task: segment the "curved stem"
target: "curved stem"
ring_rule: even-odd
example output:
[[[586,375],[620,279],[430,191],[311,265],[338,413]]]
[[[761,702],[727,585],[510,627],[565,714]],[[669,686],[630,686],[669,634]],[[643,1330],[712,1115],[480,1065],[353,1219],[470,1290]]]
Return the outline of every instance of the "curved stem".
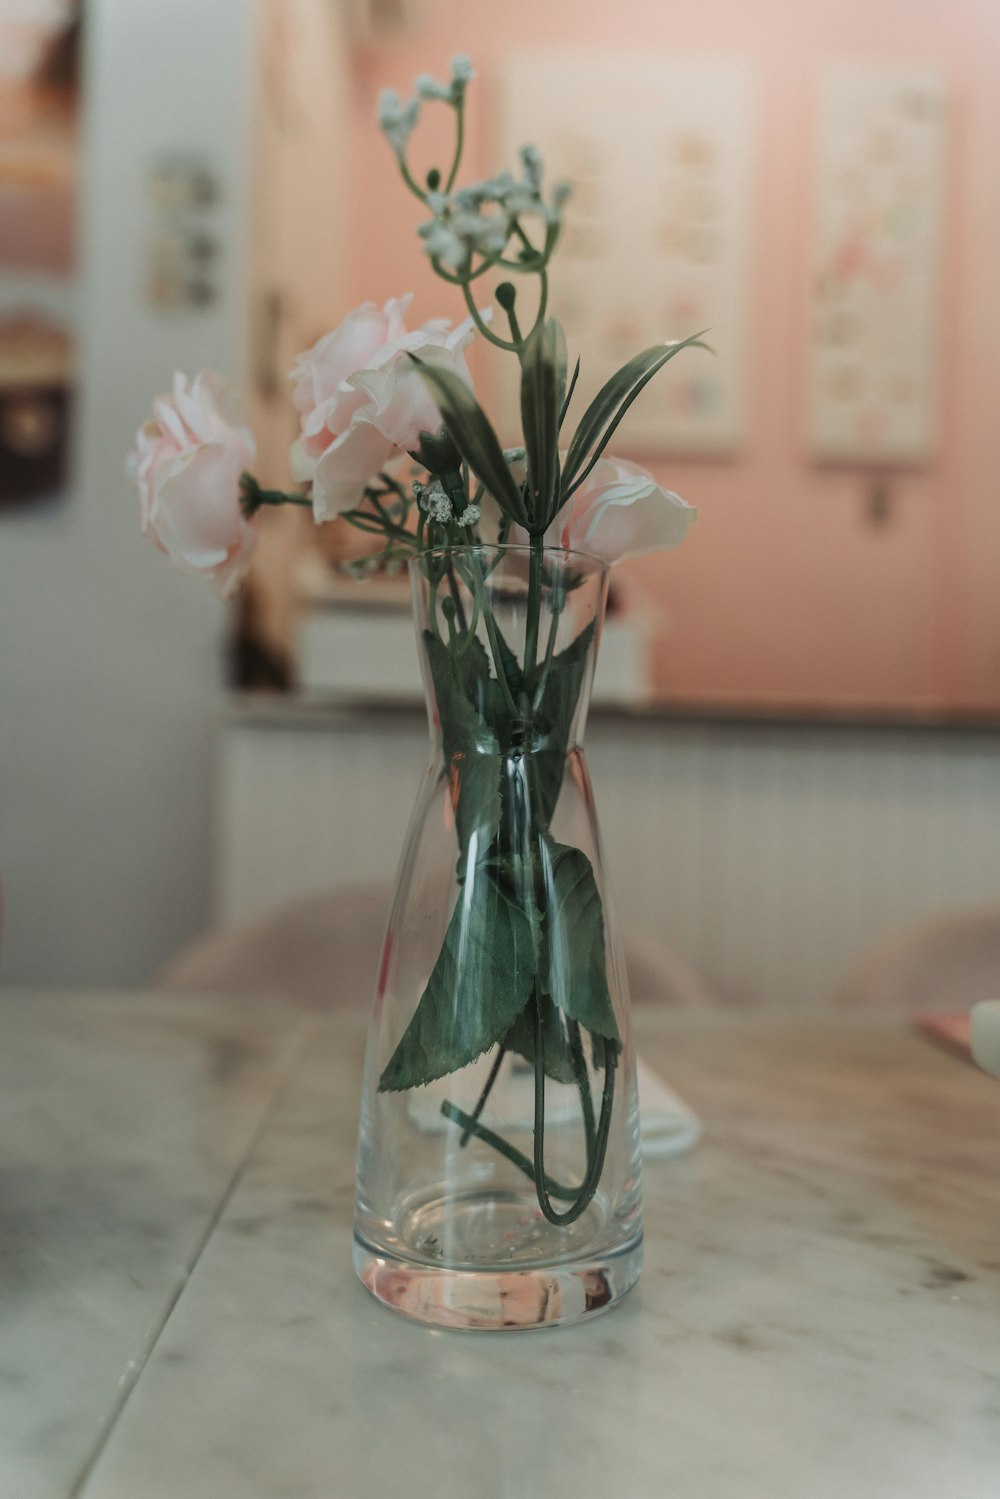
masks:
[[[493,333],[484,321],[475,305],[475,300],[470,290],[467,281],[463,285],[463,294],[471,317],[479,332],[490,342],[499,348],[511,352],[518,352],[521,346],[517,343],[504,339]]]
[[[478,555],[474,554],[471,560],[471,579],[467,579],[470,583],[485,624],[489,640],[498,684],[509,712],[515,720],[519,717],[519,711],[512,694],[503,666],[503,659],[493,613],[485,593],[484,581],[480,571],[480,560]]]
[[[467,634],[468,626],[464,607],[455,578],[453,562],[449,561],[446,572],[450,594],[454,605],[457,622],[463,634]]]
[[[400,155],[397,159],[400,171],[405,184],[414,195],[423,203],[427,202],[427,193],[415,180],[412,176],[404,157]]]
[[[289,504],[312,508],[312,499],[305,495],[277,490],[266,490],[255,486],[252,492],[252,502],[253,510],[263,505],[278,506]]]
[[[544,321],[548,299],[548,276],[544,268],[539,272],[540,282],[540,297],[538,309],[532,329],[532,334]]]
[[[489,1096],[496,1081],[506,1052],[505,1046],[501,1043],[498,1049],[497,1055],[482,1091],[470,1117],[469,1125],[464,1129],[459,1141],[460,1147],[464,1148],[467,1144],[472,1132],[471,1126],[475,1124],[481,1115]]]
[[[574,1020],[568,1020],[567,1026],[570,1056],[580,1096],[586,1137],[588,1144],[588,1155],[593,1151],[595,1139],[595,1121],[593,1103],[579,1023]]]
[[[484,1142],[512,1163],[537,1185],[535,1178],[535,1167],[530,1159],[495,1132],[477,1121],[446,1099],[441,1105],[441,1114]],[[576,1189],[568,1187],[546,1176],[543,1183],[543,1189],[550,1198],[572,1201],[576,1198]]]
[[[455,182],[462,154],[464,137],[464,99],[455,105],[456,119],[456,139],[453,159],[449,174],[444,189],[445,196],[450,193]]]
[[[566,1227],[578,1219],[593,1200],[603,1170],[609,1136],[614,1092],[614,1077],[617,1061],[606,1039],[602,1037],[604,1053],[604,1085],[600,1118],[592,1148],[589,1138],[587,1144],[587,1170],[572,1206],[562,1214],[552,1207],[551,1194],[547,1189],[544,1168],[545,1093],[544,1048],[540,1008],[535,1001],[535,1094],[534,1117],[534,1176],[538,1203],[544,1217],[556,1227]]]

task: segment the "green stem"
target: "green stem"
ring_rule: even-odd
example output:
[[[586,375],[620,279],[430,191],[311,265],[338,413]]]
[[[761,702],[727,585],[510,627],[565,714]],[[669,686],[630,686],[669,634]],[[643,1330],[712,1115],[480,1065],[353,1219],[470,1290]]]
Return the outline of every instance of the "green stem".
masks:
[[[505,1046],[501,1043],[498,1049],[497,1055],[481,1093],[470,1117],[470,1124],[474,1125],[479,1119],[498,1076],[506,1051]],[[461,1149],[466,1146],[472,1132],[471,1127],[467,1127],[463,1132],[459,1142]]]
[[[463,282],[462,286],[464,298],[471,317],[478,330],[486,339],[497,347],[509,352],[519,352],[520,345],[495,335],[484,321],[476,307],[474,298],[467,282]]]
[[[532,701],[532,711],[537,712],[540,706],[546,683],[551,669],[554,650],[562,608],[562,603],[557,604],[553,599],[552,610],[552,618],[548,635],[545,654]]]
[[[465,638],[458,649],[458,653],[464,657],[470,648],[472,643],[476,636],[476,631],[480,616],[480,606],[478,598],[474,593],[472,603],[472,616],[466,628]]]
[[[568,1019],[567,1026],[570,1056],[580,1097],[587,1143],[588,1160],[593,1153],[595,1142],[595,1118],[589,1078],[580,1031],[579,1022]]]
[[[410,546],[416,545],[413,533],[391,521],[379,507],[380,514],[371,514],[356,510],[342,512],[342,518],[357,529],[370,534],[384,534]]]
[[[545,1091],[544,1046],[540,1007],[535,1003],[535,1017],[534,1177],[538,1202],[544,1217],[556,1227],[567,1227],[580,1217],[593,1199],[603,1171],[609,1136],[614,1093],[614,1077],[617,1061],[607,1041],[603,1038],[605,1076],[600,1119],[594,1140],[587,1139],[587,1170],[572,1206],[562,1214],[553,1208],[544,1170]]]
[[[524,1173],[535,1185],[538,1191],[535,1167],[530,1159],[495,1132],[477,1121],[446,1099],[441,1105],[441,1113],[449,1120],[494,1149]],[[578,1189],[570,1188],[546,1176],[541,1189],[550,1197],[566,1201],[574,1201]]]
[[[515,219],[512,227],[514,232],[521,241],[524,247],[530,254],[534,258],[541,258],[540,254],[537,249],[532,243],[521,225],[519,220]],[[526,265],[530,262],[521,262],[522,265]]]
[[[524,664],[525,684],[529,691],[533,688],[537,657],[542,585],[543,537],[532,534],[530,541],[529,583],[528,592]]]
[[[404,158],[400,155],[397,159],[400,171],[405,184],[414,195],[423,203],[427,202],[427,193],[414,179]]]
[[[503,668],[503,661],[494,617],[485,592],[484,582],[480,572],[480,557],[474,553],[471,562],[471,586],[486,627],[498,683],[506,705],[513,718],[517,719],[520,715]]]
[[[290,493],[278,490],[266,490],[254,485],[252,492],[252,507],[254,511],[262,505],[279,506],[289,504],[312,508],[312,501],[310,497],[296,493]]]
[[[463,603],[455,580],[453,563],[449,560],[447,567],[447,579],[452,600],[455,607],[455,613],[459,626],[463,633],[467,634],[468,626]]]
[[[526,342],[522,336],[516,313],[516,308],[512,305],[507,311],[507,316],[510,328],[512,339],[515,341],[520,352],[523,352]]]
[[[544,268],[539,272],[540,282],[540,297],[538,310],[532,332],[544,323],[548,300],[548,275]]]
[[[454,184],[458,171],[463,149],[464,135],[464,99],[455,105],[456,117],[456,138],[454,155],[451,167],[444,190],[445,195],[450,193]]]

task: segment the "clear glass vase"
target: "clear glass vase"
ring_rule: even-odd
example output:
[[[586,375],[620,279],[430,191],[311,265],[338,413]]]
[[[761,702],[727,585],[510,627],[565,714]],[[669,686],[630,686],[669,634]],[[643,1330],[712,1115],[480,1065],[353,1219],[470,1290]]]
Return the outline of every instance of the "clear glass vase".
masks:
[[[590,784],[581,744],[606,594],[606,566],[592,557],[535,546],[459,548],[419,555],[410,566],[431,732],[431,753],[401,860],[376,991],[366,1059],[358,1148],[355,1267],[365,1286],[385,1304],[417,1320],[455,1328],[524,1328],[572,1322],[614,1305],[638,1279],[642,1250],[638,1112],[625,976],[615,939]]]

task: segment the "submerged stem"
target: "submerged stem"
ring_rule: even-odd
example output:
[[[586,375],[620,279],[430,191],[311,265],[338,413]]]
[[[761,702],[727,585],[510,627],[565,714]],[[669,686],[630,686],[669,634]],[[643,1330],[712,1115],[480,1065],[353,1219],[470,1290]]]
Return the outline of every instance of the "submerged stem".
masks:
[[[506,1051],[505,1045],[501,1044],[498,1049],[498,1053],[482,1091],[470,1117],[470,1124],[464,1130],[459,1143],[462,1148],[466,1146],[472,1132],[472,1127],[480,1117],[498,1076]]]
[[[587,1170],[572,1206],[563,1214],[553,1208],[545,1183],[544,1158],[545,1100],[544,1046],[540,1008],[535,1003],[535,1101],[534,1124],[534,1176],[538,1202],[544,1217],[556,1227],[565,1227],[576,1221],[590,1204],[596,1192],[603,1170],[609,1136],[614,1092],[614,1076],[617,1060],[606,1039],[602,1037],[604,1054],[604,1085],[600,1119],[594,1139],[587,1137]]]
[[[449,1101],[445,1100],[441,1105],[441,1113],[448,1119],[496,1150],[520,1170],[537,1185],[534,1165],[528,1157],[491,1129],[481,1124]],[[575,1199],[578,1190],[559,1183],[550,1177],[546,1177],[542,1188],[550,1197],[570,1201]]]

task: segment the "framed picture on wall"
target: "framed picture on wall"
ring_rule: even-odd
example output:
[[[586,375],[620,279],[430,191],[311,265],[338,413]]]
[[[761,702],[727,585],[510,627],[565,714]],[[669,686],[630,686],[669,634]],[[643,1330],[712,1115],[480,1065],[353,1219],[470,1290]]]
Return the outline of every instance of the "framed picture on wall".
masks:
[[[830,66],[820,92],[814,190],[814,242],[806,324],[805,409],[806,444],[812,458],[829,461],[918,464],[932,458],[938,434],[938,386],[943,200],[948,96],[945,78],[933,70],[870,65]]]
[[[0,10],[0,506],[11,506],[62,491],[66,484],[73,373],[78,80],[81,9],[73,0],[21,0]]]
[[[581,357],[580,398],[586,401],[635,349],[656,340],[680,339],[707,328],[717,357],[693,357],[670,365],[630,411],[626,437],[635,450],[653,455],[681,453],[727,455],[737,450],[744,429],[747,271],[755,111],[750,65],[738,61],[561,54],[512,57],[501,72],[497,159],[514,161],[526,141],[540,148],[550,182],[564,177],[573,183],[552,309],[564,324],[572,355]],[[510,429],[516,426],[516,381],[502,395]]]

